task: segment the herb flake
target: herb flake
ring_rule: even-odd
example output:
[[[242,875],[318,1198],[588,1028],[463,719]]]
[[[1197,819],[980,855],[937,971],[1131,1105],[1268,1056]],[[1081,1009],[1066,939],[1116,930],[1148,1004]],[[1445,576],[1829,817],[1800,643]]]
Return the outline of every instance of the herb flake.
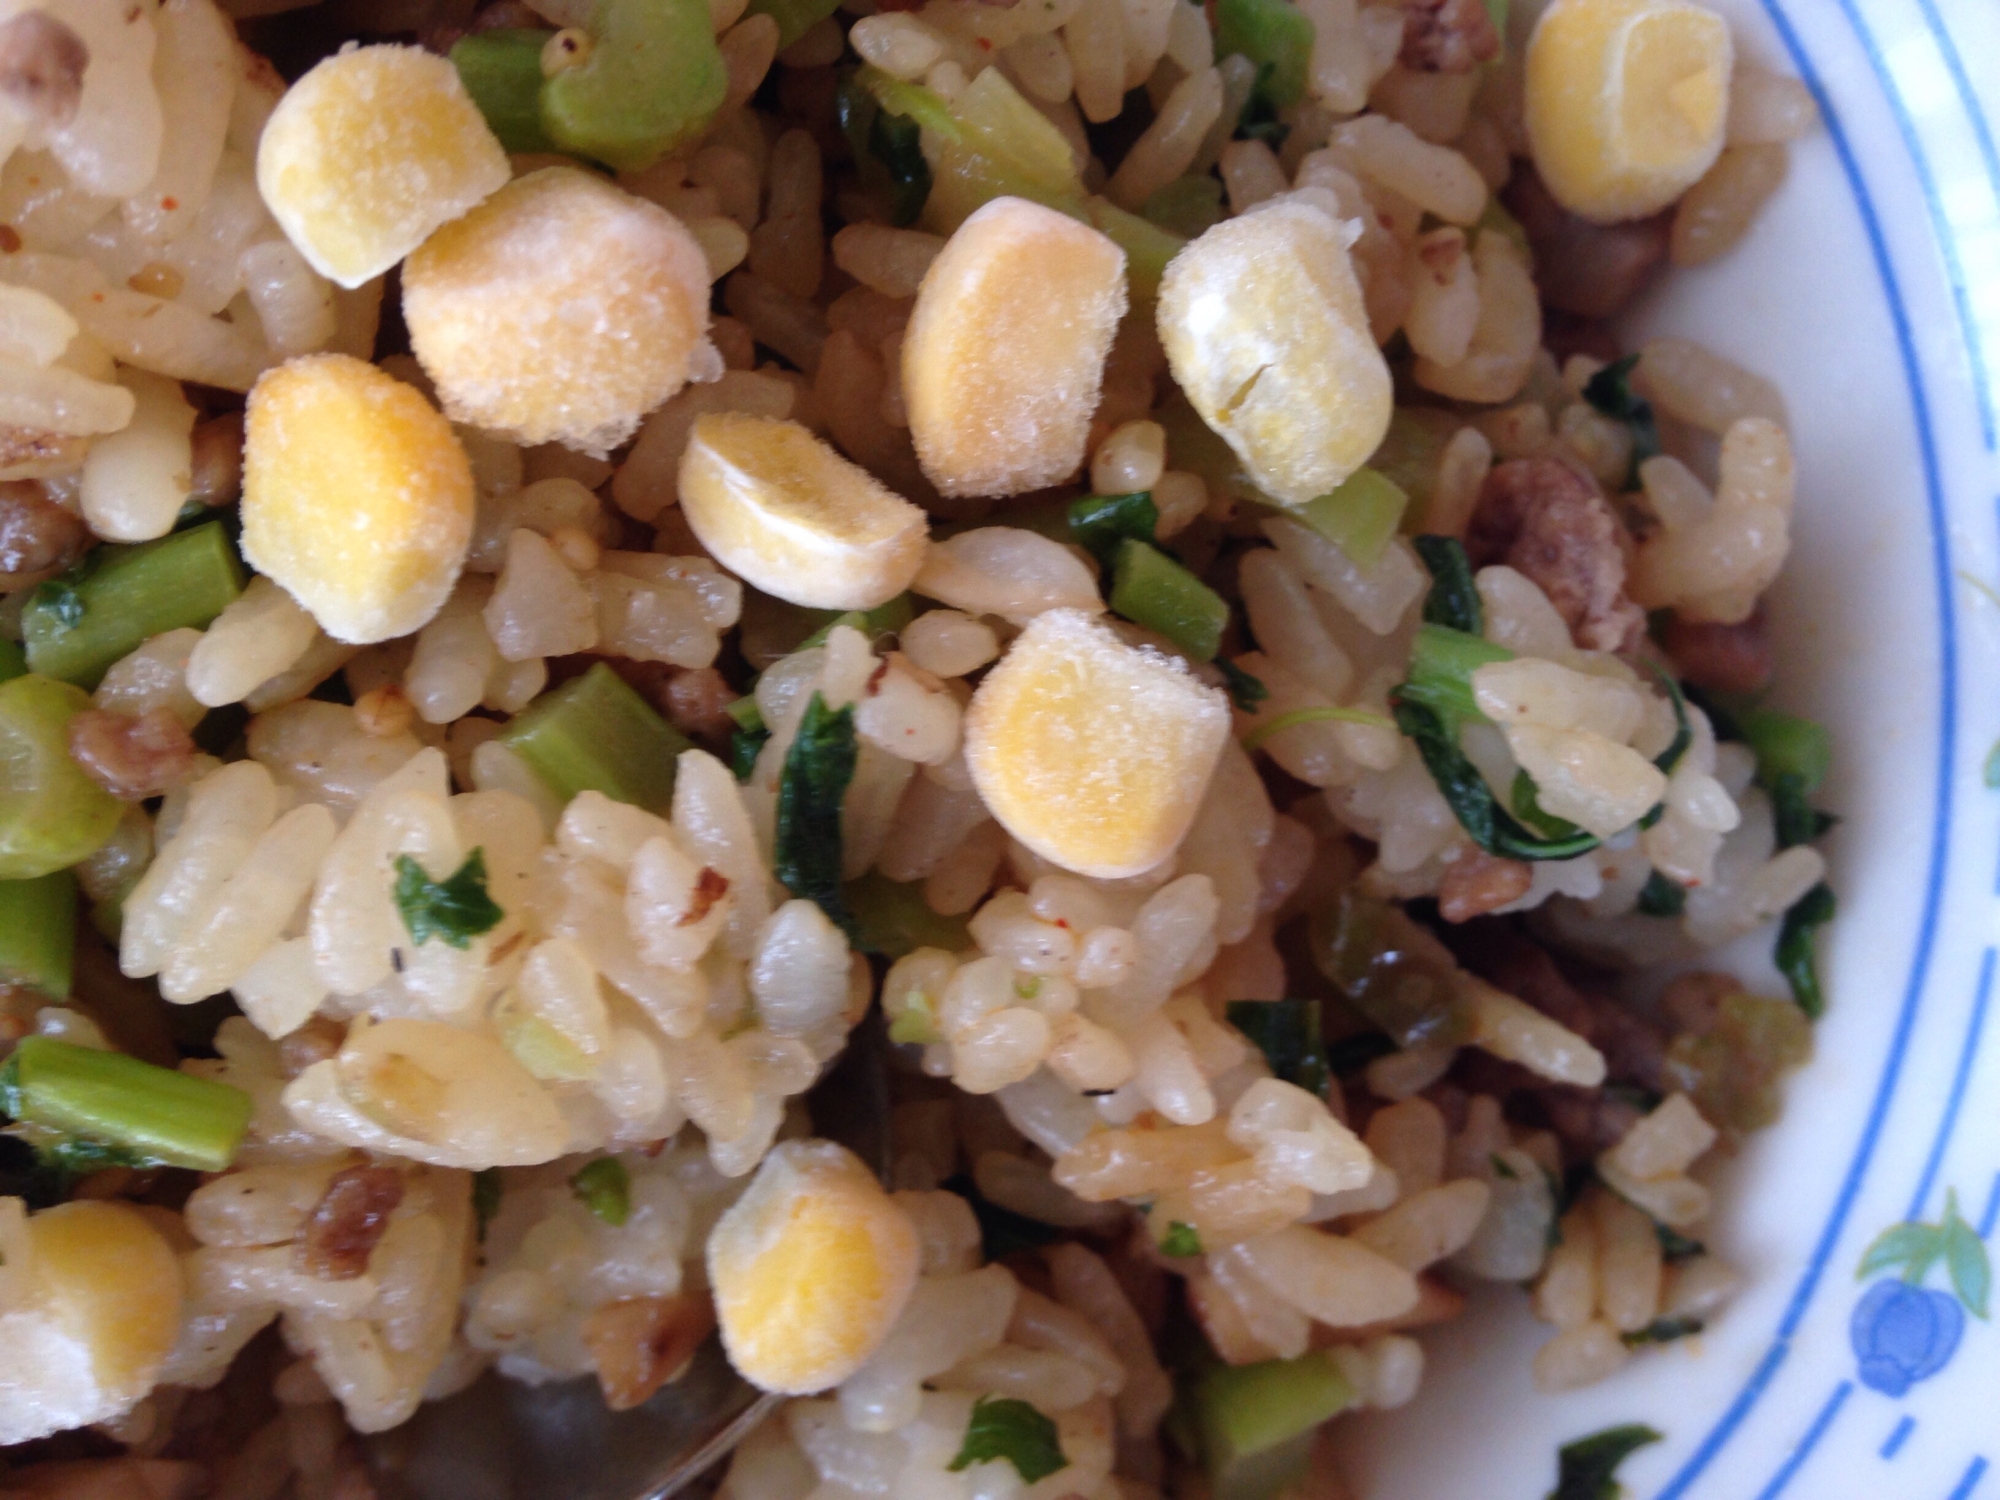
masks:
[[[597,1218],[610,1227],[623,1227],[630,1215],[630,1176],[623,1162],[611,1155],[592,1160],[569,1178],[573,1195]]]
[[[1021,1399],[988,1396],[980,1398],[974,1406],[962,1447],[947,1468],[958,1473],[977,1463],[1004,1460],[1012,1465],[1024,1484],[1033,1484],[1069,1465],[1060,1446],[1055,1422],[1031,1404]]]
[[[1545,1500],[1617,1500],[1626,1492],[1615,1476],[1617,1468],[1638,1448],[1663,1440],[1663,1433],[1643,1424],[1628,1424],[1610,1428],[1568,1444],[1559,1449],[1559,1482]]]
[[[483,1244],[490,1226],[500,1209],[504,1193],[504,1184],[499,1167],[492,1167],[474,1173],[472,1183],[472,1205],[475,1216],[478,1241]]]
[[[794,896],[813,900],[834,923],[852,936],[854,925],[841,889],[842,839],[840,820],[842,799],[854,774],[858,753],[852,704],[829,711],[820,692],[813,693],[785,759],[780,781],[776,819],[775,874]]]
[[[1276,1077],[1321,1098],[1326,1098],[1332,1073],[1322,1032],[1322,1006],[1320,1000],[1291,998],[1274,1001],[1238,1000],[1227,1003],[1226,1020],[1259,1048]]]
[[[1648,459],[1659,456],[1663,451],[1653,410],[1650,403],[1632,390],[1630,377],[1640,357],[1634,354],[1606,366],[1586,383],[1582,393],[1586,402],[1601,413],[1626,424],[1632,435],[1632,450],[1626,488],[1635,487],[1640,466]]]
[[[1423,606],[1423,622],[1449,628],[1475,636],[1483,634],[1483,609],[1467,554],[1462,543],[1454,537],[1426,534],[1410,539],[1433,580]]]
[[[1705,1322],[1696,1316],[1659,1317],[1641,1329],[1621,1335],[1621,1340],[1629,1349],[1654,1344],[1664,1344],[1700,1334],[1705,1328]]]
[[[420,947],[434,936],[458,951],[469,948],[471,940],[493,929],[505,917],[502,908],[489,896],[483,848],[474,848],[457,871],[442,881],[432,880],[413,856],[403,854],[396,857],[393,900],[413,941]]]
[[[1149,490],[1111,495],[1092,495],[1083,497],[1069,504],[1067,519],[1071,536],[1106,568],[1112,567],[1123,541],[1130,539],[1150,544],[1155,541],[1158,512]]]
[[[1257,677],[1225,659],[1218,659],[1216,664],[1223,675],[1225,688],[1233,704],[1238,710],[1247,714],[1256,712],[1258,706],[1270,697],[1269,688]]]
[[[1817,969],[1815,943],[1818,928],[1833,920],[1836,909],[1836,900],[1832,889],[1823,882],[1814,886],[1785,913],[1776,942],[1774,957],[1776,966],[1786,979],[1796,1003],[1809,1019],[1818,1020],[1825,1012],[1825,1000]]]
[[[1172,1220],[1159,1245],[1161,1253],[1170,1257],[1189,1257],[1201,1255],[1204,1250],[1198,1231],[1191,1225],[1179,1220]]]
[[[1658,917],[1677,917],[1684,913],[1687,889],[1655,869],[1641,890],[1637,900],[1636,910],[1643,915]]]

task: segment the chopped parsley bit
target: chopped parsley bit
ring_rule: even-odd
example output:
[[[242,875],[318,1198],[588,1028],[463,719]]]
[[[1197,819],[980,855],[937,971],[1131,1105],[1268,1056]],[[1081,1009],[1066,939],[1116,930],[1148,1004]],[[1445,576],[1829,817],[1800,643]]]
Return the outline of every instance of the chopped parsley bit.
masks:
[[[1203,1249],[1198,1230],[1183,1221],[1175,1220],[1170,1222],[1167,1233],[1160,1243],[1160,1252],[1169,1257],[1188,1257],[1202,1255]]]
[[[1661,1432],[1640,1423],[1613,1427],[1563,1446],[1559,1451],[1559,1474],[1557,1486],[1545,1500],[1617,1500],[1626,1492],[1616,1478],[1616,1469],[1634,1450],[1663,1439]]]
[[[474,848],[457,871],[443,881],[433,881],[415,859],[406,854],[398,855],[394,864],[396,879],[393,893],[395,904],[413,940],[419,947],[434,937],[459,951],[468,948],[472,939],[493,929],[505,917],[502,909],[488,894],[483,849]]]
[[[1621,1335],[1622,1341],[1627,1347],[1634,1348],[1649,1344],[1664,1344],[1701,1333],[1705,1326],[1702,1319],[1688,1316],[1658,1318],[1644,1328]]]
[[[1514,1181],[1520,1180],[1518,1172],[1502,1157],[1497,1153],[1492,1153],[1489,1157],[1491,1167],[1495,1175],[1505,1180]]]
[[[1665,1224],[1655,1221],[1654,1228],[1661,1247],[1663,1260],[1670,1264],[1692,1259],[1706,1253],[1705,1244],[1685,1235]]]
[[[1057,1427],[1053,1420],[1025,1400],[987,1396],[976,1401],[960,1451],[947,1468],[958,1473],[977,1463],[1004,1460],[1012,1465],[1024,1484],[1032,1484],[1069,1466],[1059,1444]]]
[[[483,1244],[489,1227],[499,1211],[504,1191],[504,1185],[499,1168],[488,1168],[474,1173],[472,1184],[472,1204],[476,1220],[478,1240]]]
[[[1640,914],[1657,917],[1678,917],[1684,912],[1687,889],[1655,869],[1650,875],[1637,900],[1636,909]]]
[[[1253,713],[1270,695],[1269,690],[1259,678],[1226,660],[1218,659],[1216,664],[1223,675],[1225,688],[1234,706],[1243,713]]]
[[[1030,975],[1016,978],[1013,987],[1015,995],[1020,999],[1032,1001],[1041,993],[1042,981],[1039,976]]]
[[[776,821],[775,874],[794,896],[815,901],[834,924],[853,936],[853,923],[841,890],[842,841],[840,823],[842,799],[853,776],[858,755],[853,705],[829,711],[819,691],[813,693],[785,759],[780,781]]]
[[[1260,1049],[1276,1077],[1323,1099],[1329,1094],[1330,1068],[1322,1030],[1322,1010],[1320,1001],[1294,998],[1273,1001],[1241,1000],[1227,1003],[1226,1020]]]
[[[594,1216],[611,1227],[622,1227],[630,1216],[630,1176],[623,1163],[615,1157],[605,1156],[591,1161],[569,1179],[573,1194]]]

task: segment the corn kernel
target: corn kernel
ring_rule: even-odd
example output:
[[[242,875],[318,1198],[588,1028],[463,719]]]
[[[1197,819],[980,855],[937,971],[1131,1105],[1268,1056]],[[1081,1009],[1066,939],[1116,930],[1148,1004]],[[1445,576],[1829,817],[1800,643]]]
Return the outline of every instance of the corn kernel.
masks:
[[[1309,189],[1212,227],[1169,264],[1158,299],[1158,328],[1175,377],[1205,422],[1228,441],[1260,488],[1287,505],[1303,505],[1337,487],[1370,457],[1386,433],[1392,408],[1391,376],[1373,337],[1348,252],[1347,230],[1330,205]]]
[[[320,273],[349,290],[388,270],[420,245],[437,227],[458,217],[508,181],[508,160],[448,60],[414,46],[377,45],[343,50],[318,64],[288,90],[267,122],[257,149],[257,178],[262,197],[290,240]]]
[[[1006,830],[1035,853],[1086,877],[1121,878],[1151,869],[1172,853],[1185,835],[1222,750],[1230,720],[1226,699],[1161,654],[1125,645],[1111,630],[1080,610],[1058,609],[1037,616],[981,684],[964,719],[966,761],[981,797]]]
[[[351,356],[329,354],[298,358],[264,375],[251,393],[247,409],[242,510],[244,555],[308,609],[330,637],[352,644],[367,644],[414,632],[435,614],[455,584],[470,539],[475,498],[470,462],[446,420],[412,387]]]
[[[854,1154],[828,1141],[793,1140],[780,1144],[768,1154],[747,1191],[720,1219],[707,1245],[707,1265],[725,1347],[738,1372],[763,1389],[789,1394],[817,1392],[837,1384],[863,1364],[887,1336],[914,1288],[920,1257],[915,1227]]]
[[[998,198],[967,217],[926,272],[902,344],[902,384],[912,438],[924,472],[946,496],[987,496],[1019,493],[1064,481],[1080,467],[1113,335],[1126,306],[1124,253],[1106,236],[1057,212],[1018,198]]]
[[[928,537],[928,517],[794,422],[741,414],[711,414],[698,417],[680,465],[678,487],[685,518],[705,548],[728,569],[767,594],[810,608],[873,609],[905,590],[923,564]]]
[[[1712,167],[1724,144],[1733,55],[1729,25],[1715,12],[1685,0],[1555,0],[1538,21],[1526,54],[1525,121],[1536,167],[1558,203],[1599,224],[1644,217],[1673,202]]]
[[[107,1201],[75,1201],[35,1215],[26,1222],[29,1268],[25,1298],[0,1317],[0,1348],[7,1350],[6,1369],[0,1372],[0,1444],[10,1444],[114,1417],[131,1407],[150,1391],[179,1333],[183,1286],[178,1260],[167,1240],[138,1209]]]
[[[600,456],[629,437],[643,417],[717,359],[706,342],[710,289],[708,263],[699,242],[669,212],[574,167],[550,167],[517,179],[459,221],[442,229],[408,259],[403,278],[403,308],[415,351],[453,419],[505,434],[526,446],[555,441]]]

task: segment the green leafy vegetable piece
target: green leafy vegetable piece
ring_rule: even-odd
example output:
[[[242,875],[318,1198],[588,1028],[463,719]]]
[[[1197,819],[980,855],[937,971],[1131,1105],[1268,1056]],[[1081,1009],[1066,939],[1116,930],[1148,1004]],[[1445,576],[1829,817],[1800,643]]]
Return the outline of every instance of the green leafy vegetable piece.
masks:
[[[0,635],[0,682],[5,682],[26,674],[28,670],[23,646],[18,642]]]
[[[1464,546],[1457,538],[1425,534],[1411,539],[1432,580],[1423,608],[1423,622],[1477,637],[1483,633],[1483,607]]]
[[[90,698],[76,686],[31,673],[0,684],[0,880],[34,880],[75,864],[101,847],[124,814],[125,806],[90,778],[69,754],[66,732],[73,718],[90,707]]]
[[[1265,62],[1258,67],[1250,92],[1245,100],[1233,132],[1233,138],[1262,141],[1275,151],[1281,148],[1289,134],[1290,127],[1281,120],[1279,106],[1271,95],[1277,73],[1277,63]]]
[[[505,917],[502,908],[489,896],[483,849],[474,848],[455,872],[442,881],[433,880],[413,857],[404,853],[396,858],[393,900],[414,942],[420,947],[434,937],[457,950],[468,949],[472,939],[493,929]]]
[[[1831,735],[1825,726],[1815,721],[1769,709],[1755,709],[1739,714],[1736,725],[1757,756],[1757,780],[1768,789],[1785,776],[1797,776],[1799,793],[1808,794],[1818,789],[1830,767],[1832,755]]]
[[[247,1093],[215,1081],[151,1065],[125,1054],[88,1048],[37,1035],[23,1038],[0,1071],[0,1112],[26,1125],[75,1139],[79,1151],[101,1149],[117,1153],[118,1164],[175,1166],[210,1172],[224,1171],[232,1162],[249,1123],[254,1104]]]
[[[516,754],[564,803],[588,789],[661,814],[671,807],[676,758],[692,745],[607,664],[599,661],[583,674],[544,694],[508,724],[496,739]]]
[[[1203,1254],[1203,1247],[1198,1231],[1192,1226],[1182,1221],[1176,1220],[1170,1222],[1166,1233],[1159,1242],[1159,1248],[1162,1254],[1171,1257],[1190,1257]]]
[[[1636,910],[1644,915],[1659,917],[1677,917],[1684,913],[1687,889],[1655,869],[1650,874],[1638,897]]]
[[[1812,808],[1807,799],[1803,777],[1797,772],[1787,772],[1778,776],[1768,790],[1771,799],[1777,848],[1782,849],[1813,842],[1837,822],[1833,815]]]
[[[1509,790],[1510,811],[1523,824],[1546,839],[1570,839],[1579,833],[1576,825],[1546,812],[1540,805],[1536,785],[1525,771],[1518,770]]]
[[[1220,180],[1212,175],[1188,175],[1177,178],[1154,192],[1141,207],[1141,217],[1169,232],[1188,239],[1197,237],[1225,217],[1224,194]]]
[[[1641,1329],[1621,1335],[1621,1340],[1627,1347],[1634,1348],[1652,1344],[1666,1344],[1701,1333],[1705,1327],[1704,1321],[1696,1316],[1659,1317]]]
[[[630,1176],[623,1162],[611,1155],[592,1160],[569,1178],[572,1194],[597,1218],[612,1228],[623,1227],[630,1215]]]
[[[906,116],[950,141],[964,140],[965,132],[945,98],[927,87],[895,78],[870,64],[865,64],[854,73],[854,83],[874,98],[882,109],[894,114]]]
[[[854,774],[858,753],[852,704],[832,712],[816,690],[802,717],[781,774],[776,820],[775,874],[794,896],[813,900],[834,923],[853,936],[855,928],[841,889],[842,838],[840,823],[841,801]]]
[[[1312,21],[1286,0],[1218,0],[1213,10],[1216,32],[1214,52],[1218,60],[1239,52],[1259,65],[1263,96],[1274,110],[1288,109],[1304,98],[1315,32]]]
[[[540,58],[552,32],[543,29],[497,28],[467,35],[452,46],[448,55],[466,89],[498,140],[508,152],[522,154],[553,152],[558,149],[542,126],[539,101],[544,80]]]
[[[1167,638],[1194,662],[1212,661],[1229,618],[1228,604],[1195,575],[1148,543],[1129,537],[1119,544],[1114,567],[1114,581],[1108,602],[1112,611]]]
[[[976,1463],[1004,1460],[1012,1465],[1024,1484],[1033,1484],[1069,1465],[1061,1448],[1056,1423],[1032,1404],[1020,1399],[986,1396],[976,1401],[961,1448],[947,1468],[952,1472],[961,1472]]]
[[[1149,492],[1141,491],[1124,494],[1085,496],[1071,503],[1067,515],[1070,536],[1108,568],[1112,566],[1124,541],[1130,538],[1147,544],[1154,541],[1159,514]]]
[[[1439,940],[1393,904],[1349,890],[1310,914],[1306,935],[1312,960],[1323,976],[1338,988],[1351,1006],[1401,1048],[1431,1043],[1443,1046],[1457,1045],[1469,1039],[1473,1025],[1472,1005],[1455,961]]]
[[[896,882],[875,871],[845,885],[842,896],[854,920],[858,951],[878,953],[893,960],[922,947],[934,947],[957,953],[970,945],[966,918],[935,913],[924,898],[922,881]]]
[[[1466,757],[1436,711],[1418,702],[1403,700],[1393,704],[1398,726],[1416,745],[1435,784],[1465,831],[1483,850],[1501,857],[1527,861],[1571,859],[1596,847],[1599,840],[1583,832],[1561,839],[1541,839],[1500,806],[1481,775]]]
[[[243,591],[246,576],[223,523],[213,521],[137,546],[100,546],[71,572],[36,591],[22,617],[26,661],[33,672],[93,690],[110,666],[153,636],[180,627],[204,628]]]
[[[826,612],[812,612],[825,616],[822,623],[792,649],[796,651],[815,648],[824,644],[834,628],[843,626],[857,630],[874,642],[886,635],[895,634],[908,626],[916,614],[908,594],[901,594],[869,611],[851,611],[834,614]]]
[[[589,29],[595,42],[586,61],[545,80],[540,93],[540,120],[546,133],[560,148],[603,162],[622,171],[641,171],[705,127],[727,97],[728,75],[719,50],[706,0],[600,0]]]
[[[1616,1478],[1616,1469],[1638,1448],[1663,1440],[1663,1434],[1646,1425],[1629,1424],[1611,1428],[1565,1445],[1559,1451],[1559,1479],[1547,1500],[1618,1500],[1625,1490]]]
[[[1023,1250],[1033,1250],[1058,1242],[1065,1237],[1063,1231],[994,1204],[982,1195],[968,1175],[958,1174],[945,1180],[940,1186],[962,1198],[970,1205],[981,1230],[982,1252],[987,1261],[996,1261]]]
[[[1585,383],[1583,398],[1600,413],[1625,423],[1632,433],[1632,452],[1626,488],[1634,486],[1639,467],[1646,460],[1660,455],[1662,450],[1653,409],[1648,401],[1636,395],[1631,388],[1630,376],[1639,359],[1639,355],[1631,355],[1608,365]]]
[[[1393,538],[1410,502],[1402,488],[1374,468],[1362,467],[1333,491],[1315,498],[1296,513],[1299,520],[1340,548],[1359,568],[1369,569],[1377,562],[1389,541]]]
[[[1678,1263],[1705,1254],[1707,1249],[1703,1243],[1678,1231],[1670,1226],[1655,1220],[1654,1227],[1656,1237],[1661,1247],[1663,1259],[1668,1263]]]
[[[1787,910],[1781,923],[1774,954],[1775,964],[1786,979],[1798,1006],[1808,1018],[1816,1020],[1824,1014],[1825,1000],[1817,970],[1815,944],[1817,929],[1832,920],[1836,910],[1836,900],[1832,889],[1823,882],[1816,885]]]
[[[1470,678],[1479,666],[1513,659],[1515,653],[1471,633],[1452,627],[1427,622],[1419,626],[1414,639],[1406,681],[1396,689],[1396,698],[1426,707],[1441,718],[1455,737],[1458,726],[1466,720],[1484,722],[1485,717],[1475,703]]]
[[[1328,1092],[1331,1069],[1322,1032],[1322,1006],[1320,1000],[1291,998],[1272,1001],[1243,1000],[1228,1002],[1226,1019],[1260,1049],[1276,1077],[1324,1099]]]
[[[747,781],[754,772],[755,765],[764,745],[770,737],[768,730],[749,731],[738,729],[732,731],[729,743],[730,766],[735,777],[739,782]]]
[[[1254,713],[1259,705],[1270,697],[1269,689],[1260,679],[1228,660],[1218,660],[1217,665],[1224,678],[1225,688],[1235,708],[1246,713]]]
[[[766,726],[754,695],[747,695],[734,701],[725,707],[724,712],[738,729],[751,733],[764,730]]]
[[[868,155],[882,166],[888,183],[893,225],[904,227],[917,222],[934,184],[931,169],[920,148],[921,129],[915,119],[879,110],[868,129]]]
[[[499,1212],[504,1194],[504,1184],[501,1169],[495,1167],[484,1169],[473,1174],[472,1187],[472,1206],[474,1211],[478,1240],[483,1244],[490,1225]]]

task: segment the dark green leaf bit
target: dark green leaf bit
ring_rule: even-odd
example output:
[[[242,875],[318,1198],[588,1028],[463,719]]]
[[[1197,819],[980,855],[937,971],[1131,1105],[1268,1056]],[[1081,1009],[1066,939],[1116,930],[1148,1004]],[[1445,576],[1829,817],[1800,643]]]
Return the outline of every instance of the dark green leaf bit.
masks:
[[[1637,900],[1637,911],[1644,915],[1660,917],[1676,917],[1684,913],[1687,889],[1656,870],[1650,875]]]
[[[1228,1003],[1226,1019],[1260,1049],[1276,1077],[1323,1098],[1327,1095],[1330,1070],[1322,1029],[1322,1005],[1317,999],[1283,999],[1275,1001],[1241,1000]]]
[[[1705,1326],[1703,1320],[1695,1317],[1660,1317],[1639,1330],[1621,1335],[1622,1342],[1628,1347],[1635,1348],[1650,1344],[1665,1344],[1702,1333]]]
[[[630,1177],[625,1165],[617,1157],[605,1156],[589,1162],[569,1178],[572,1193],[596,1218],[612,1228],[622,1227],[630,1216]]]
[[[1626,488],[1636,486],[1639,465],[1662,452],[1655,416],[1649,402],[1633,393],[1629,378],[1640,357],[1635,354],[1608,365],[1589,380],[1583,390],[1584,400],[1601,413],[1623,422],[1630,428],[1633,442]]]
[[[1758,780],[1771,797],[1777,845],[1781,850],[1814,841],[1834,825],[1834,817],[1811,808],[1808,799],[1824,778],[1831,763],[1831,737],[1823,724],[1770,710],[1756,710],[1742,715],[1739,726],[1758,756]],[[1818,928],[1833,920],[1836,909],[1835,894],[1823,881],[1812,888],[1784,913],[1775,947],[1774,962],[1787,981],[1796,1002],[1809,1018],[1818,1019],[1825,1011],[1825,999],[1817,971],[1815,941]]]
[[[472,1189],[472,1204],[480,1243],[484,1243],[487,1231],[500,1209],[504,1194],[504,1183],[500,1168],[486,1168],[473,1174]]]
[[[976,1463],[1004,1460],[1013,1465],[1023,1483],[1032,1484],[1068,1466],[1068,1461],[1060,1446],[1055,1422],[1028,1402],[1017,1398],[981,1397],[974,1406],[963,1445],[948,1467],[951,1472],[961,1472]]]
[[[840,817],[842,799],[854,774],[858,755],[852,704],[833,712],[816,690],[802,717],[781,774],[776,821],[775,873],[792,895],[814,901],[835,924],[853,936],[854,924],[841,890],[842,839]]]
[[[1269,690],[1259,678],[1226,660],[1218,660],[1216,664],[1223,675],[1225,688],[1235,708],[1245,713],[1254,713],[1259,705],[1270,697]]]
[[[1127,538],[1151,544],[1155,539],[1158,513],[1149,490],[1113,495],[1091,495],[1077,499],[1068,506],[1067,521],[1071,536],[1105,567],[1111,566],[1122,543]]]
[[[474,848],[457,871],[443,881],[433,881],[415,859],[406,854],[397,856],[394,865],[396,880],[392,896],[413,941],[420,947],[435,936],[453,949],[467,950],[472,939],[492,930],[505,917],[502,908],[488,895],[483,849]]]
[[[1483,610],[1468,557],[1462,543],[1453,537],[1425,534],[1412,538],[1412,544],[1433,579],[1423,607],[1423,621],[1477,636],[1483,631]]]
[[[1626,1492],[1616,1477],[1616,1470],[1631,1453],[1641,1447],[1663,1440],[1661,1432],[1641,1424],[1629,1424],[1610,1428],[1566,1445],[1559,1450],[1559,1474],[1557,1486],[1545,1500],[1617,1500]]]

